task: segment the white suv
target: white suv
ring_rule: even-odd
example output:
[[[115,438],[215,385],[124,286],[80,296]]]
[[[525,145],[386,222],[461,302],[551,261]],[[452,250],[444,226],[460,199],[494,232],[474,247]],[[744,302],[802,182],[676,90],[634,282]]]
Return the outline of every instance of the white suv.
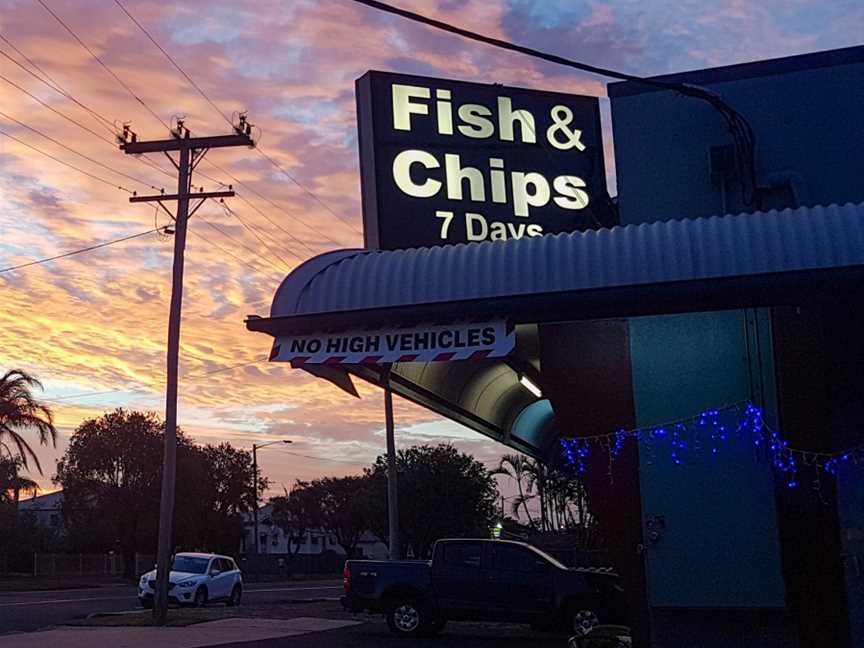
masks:
[[[226,556],[202,553],[179,553],[174,556],[169,577],[169,601],[180,604],[201,606],[210,601],[223,601],[229,606],[239,605],[242,595],[242,575],[233,559]],[[156,585],[156,569],[141,576],[138,587],[138,595],[141,605],[146,608],[152,608]]]

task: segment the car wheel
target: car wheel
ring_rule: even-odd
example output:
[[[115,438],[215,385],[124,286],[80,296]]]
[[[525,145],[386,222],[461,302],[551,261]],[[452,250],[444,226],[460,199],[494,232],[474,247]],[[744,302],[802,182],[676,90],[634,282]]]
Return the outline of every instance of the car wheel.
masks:
[[[233,607],[239,605],[241,601],[242,594],[242,590],[239,585],[235,585],[232,590],[230,596],[226,602],[226,606]]]
[[[206,588],[201,587],[196,590],[193,601],[193,607],[202,607],[207,604],[208,597]]]
[[[387,623],[392,633],[397,636],[404,637],[418,637],[428,630],[429,624],[427,607],[415,599],[406,598],[395,601],[387,613]]]
[[[152,609],[153,607],[153,603],[152,599],[139,599],[142,608],[148,609]]]

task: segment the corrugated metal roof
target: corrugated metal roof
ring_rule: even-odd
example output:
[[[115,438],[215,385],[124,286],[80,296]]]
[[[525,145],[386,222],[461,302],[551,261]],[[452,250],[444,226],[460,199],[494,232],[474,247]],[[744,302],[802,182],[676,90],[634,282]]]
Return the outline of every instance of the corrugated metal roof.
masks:
[[[280,317],[396,307],[564,291],[576,291],[857,266],[864,265],[864,205],[845,204],[686,220],[671,220],[592,231],[499,242],[488,242],[392,251],[348,250],[328,253],[307,261],[284,280],[274,299],[270,317]]]

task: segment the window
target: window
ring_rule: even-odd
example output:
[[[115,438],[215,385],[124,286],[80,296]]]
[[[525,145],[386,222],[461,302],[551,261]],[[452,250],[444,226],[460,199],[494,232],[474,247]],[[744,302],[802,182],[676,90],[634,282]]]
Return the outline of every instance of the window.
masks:
[[[538,566],[545,563],[538,555],[521,547],[505,544],[493,544],[493,561],[494,569],[525,572],[533,571]]]
[[[174,558],[171,570],[173,571],[200,574],[205,574],[209,562],[207,558],[199,557],[192,557],[179,555]]]
[[[312,546],[318,546],[319,542],[319,538],[316,536],[312,536],[311,538],[311,542]]]
[[[477,543],[466,544],[457,543],[448,543],[444,548],[444,562],[450,565],[468,567],[480,567],[481,544]]]

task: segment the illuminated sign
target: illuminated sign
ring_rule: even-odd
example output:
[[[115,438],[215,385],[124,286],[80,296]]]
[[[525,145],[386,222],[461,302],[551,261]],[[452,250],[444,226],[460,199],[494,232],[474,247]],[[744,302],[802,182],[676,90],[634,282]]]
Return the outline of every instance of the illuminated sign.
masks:
[[[488,240],[499,241],[584,229],[604,221],[607,198],[598,102],[596,98],[558,93],[370,71],[356,81],[365,242],[367,248],[392,249]]]
[[[399,362],[434,362],[460,360],[473,360],[505,356],[515,347],[515,332],[502,320],[492,322],[418,326],[383,330],[359,330],[304,336],[287,336],[277,337],[269,360],[291,362],[295,365],[310,364],[381,364]]]

